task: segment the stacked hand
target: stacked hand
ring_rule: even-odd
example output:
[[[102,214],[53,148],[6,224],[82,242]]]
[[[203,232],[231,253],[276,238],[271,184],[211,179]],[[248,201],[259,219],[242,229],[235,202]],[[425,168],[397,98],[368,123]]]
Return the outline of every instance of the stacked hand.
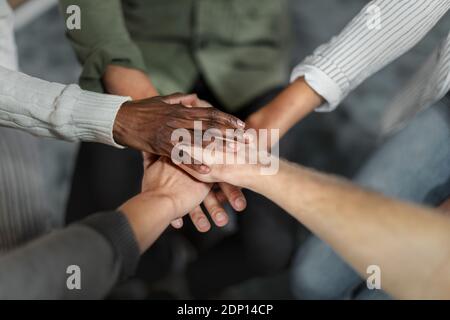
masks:
[[[233,166],[215,165],[215,159],[205,157],[206,163],[211,167],[207,174],[200,173],[187,166],[182,166],[187,172],[178,168],[166,157],[161,157],[155,162],[150,155],[144,153],[144,174],[142,184],[142,192],[121,206],[119,210],[127,217],[133,230],[141,251],[144,252],[159,236],[171,222],[177,221],[189,212],[194,212],[201,202],[215,201],[207,198],[211,195],[211,189],[214,182],[223,181],[243,187],[252,188],[252,174],[261,166],[257,165],[239,165]],[[182,148],[187,152],[193,152],[196,147],[201,153],[205,152],[201,146],[189,148]],[[195,215],[192,220],[200,230],[202,226],[198,226],[198,219]],[[213,219],[218,217],[213,214]]]
[[[188,146],[182,147],[183,151],[194,157],[201,157],[202,161],[209,167],[209,171],[206,173],[197,172],[188,166],[181,164],[179,166],[195,178],[206,183],[214,183],[221,182],[226,184],[256,191],[261,180],[263,170],[266,165],[262,164],[259,160],[255,162],[249,161],[250,154],[256,155],[257,160],[261,158],[261,154],[264,153],[264,158],[270,161],[278,161],[278,159],[264,150],[258,150],[256,143],[249,144],[237,143],[233,150],[223,150],[225,151],[216,150],[213,152],[199,146]],[[231,163],[223,163],[227,156],[230,160],[233,156],[235,160]],[[245,149],[245,152],[239,152]]]
[[[168,158],[161,158],[156,161],[152,161],[147,155],[144,159],[144,174],[141,193],[124,204],[119,210],[127,216],[141,250],[142,253],[153,243],[169,224],[170,222],[182,217],[188,212],[200,204],[210,191],[211,184],[203,183],[193,178],[173,165]]]
[[[123,105],[117,114],[113,130],[114,137],[117,143],[139,150],[144,151],[144,156],[148,165],[157,160],[159,156],[170,157],[176,141],[171,141],[171,137],[174,130],[181,128],[191,131],[194,129],[194,121],[202,121],[203,129],[216,128],[224,134],[226,129],[243,129],[245,124],[237,118],[219,111],[200,99],[195,95],[176,94],[164,97],[146,98],[157,94],[148,76],[140,71],[117,66],[109,66],[106,71],[103,80],[106,89],[110,93],[130,96],[135,99],[142,99],[128,102]],[[222,203],[228,200],[233,208],[238,211],[244,210],[246,206],[245,198],[239,188],[223,183],[219,183],[220,191],[211,190],[204,199],[204,204],[216,226],[225,226],[228,222],[228,217]],[[190,209],[190,216],[197,229],[202,232],[208,231],[211,227],[208,219],[199,205]],[[192,164],[190,168],[203,173],[208,172],[208,168],[203,165]],[[179,229],[183,224],[182,219],[176,219],[171,225]]]
[[[238,119],[209,106],[207,103],[199,99],[194,95],[173,94],[175,95],[163,97],[155,97],[141,100],[131,101],[124,103],[118,112],[114,125],[113,131],[114,137],[117,143],[142,151],[161,156],[171,157],[172,151],[177,141],[172,141],[172,133],[177,129],[186,129],[191,132],[193,138],[194,121],[201,121],[204,129],[215,128],[219,130],[224,134],[226,129],[242,129],[246,125]]]

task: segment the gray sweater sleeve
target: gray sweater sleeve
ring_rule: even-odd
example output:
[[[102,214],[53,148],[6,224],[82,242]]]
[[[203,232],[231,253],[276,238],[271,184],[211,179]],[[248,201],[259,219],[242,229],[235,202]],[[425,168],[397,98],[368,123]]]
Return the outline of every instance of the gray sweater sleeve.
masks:
[[[104,297],[115,284],[133,273],[139,260],[139,249],[128,221],[124,215],[118,212],[111,212],[97,214],[61,230],[53,232],[34,241],[22,247],[0,256],[0,299],[99,299]],[[79,267],[80,281],[80,289],[69,289],[67,283],[73,284],[74,274],[69,267],[72,266]]]

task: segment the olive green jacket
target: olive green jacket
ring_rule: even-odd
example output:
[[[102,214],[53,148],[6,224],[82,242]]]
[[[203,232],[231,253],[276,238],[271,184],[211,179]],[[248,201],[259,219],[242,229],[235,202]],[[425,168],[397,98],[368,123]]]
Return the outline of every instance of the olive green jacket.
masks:
[[[102,92],[101,78],[107,64],[116,64],[142,70],[149,74],[160,93],[187,92],[191,90],[196,80],[202,75],[211,89],[230,111],[234,111],[247,102],[268,90],[286,83],[288,77],[290,24],[286,0],[60,0],[63,12],[69,17],[66,10],[69,5],[78,5],[81,10],[81,30],[67,30],[67,35],[76,52],[78,59],[84,65],[79,84],[85,89]]]

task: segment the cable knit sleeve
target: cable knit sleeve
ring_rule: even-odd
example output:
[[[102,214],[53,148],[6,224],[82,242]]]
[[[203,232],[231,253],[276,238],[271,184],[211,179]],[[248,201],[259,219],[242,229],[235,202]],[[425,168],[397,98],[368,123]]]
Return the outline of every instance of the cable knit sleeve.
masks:
[[[97,142],[119,147],[114,141],[112,131],[115,118],[121,105],[130,98],[83,91],[78,85],[64,85],[45,81],[0,67],[0,125],[23,130],[35,135],[45,137],[52,137],[70,141]]]

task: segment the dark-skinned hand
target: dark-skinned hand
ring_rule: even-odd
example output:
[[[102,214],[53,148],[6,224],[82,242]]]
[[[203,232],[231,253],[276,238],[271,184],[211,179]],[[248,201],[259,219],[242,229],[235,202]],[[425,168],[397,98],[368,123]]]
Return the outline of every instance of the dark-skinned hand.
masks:
[[[125,102],[118,111],[113,128],[113,133],[115,141],[119,144],[156,155],[165,156],[171,158],[172,151],[177,141],[171,141],[172,134],[174,130],[182,128],[191,131],[191,136],[194,137],[194,121],[202,121],[202,130],[205,131],[211,128],[215,128],[221,131],[225,137],[225,129],[244,129],[245,123],[233,116],[222,112],[209,106],[196,106],[199,104],[205,104],[205,102],[200,100],[194,95],[175,94],[163,97],[162,96],[139,100]],[[198,165],[192,167],[199,171],[209,169],[202,166]]]
[[[125,103],[118,112],[113,131],[116,142],[125,146],[144,151],[144,159],[150,163],[154,161],[160,156],[170,157],[175,142],[171,141],[171,136],[174,129],[183,128],[190,130],[193,136],[194,121],[202,120],[202,129],[216,128],[222,131],[224,135],[226,129],[242,129],[245,125],[238,119],[215,109],[208,103],[200,99],[194,94],[174,94],[164,97],[157,97]],[[211,191],[205,199],[204,204],[216,226],[225,226],[228,222],[228,216],[221,203],[228,200],[234,209],[241,212],[246,206],[245,198],[239,188],[225,184],[220,184],[221,190],[217,192]],[[209,220],[199,206],[190,212],[190,216],[198,231],[205,232],[210,229]],[[197,164],[188,166],[201,173],[206,173],[210,168]],[[171,224],[176,228],[180,228],[183,224],[182,219],[178,219]]]

